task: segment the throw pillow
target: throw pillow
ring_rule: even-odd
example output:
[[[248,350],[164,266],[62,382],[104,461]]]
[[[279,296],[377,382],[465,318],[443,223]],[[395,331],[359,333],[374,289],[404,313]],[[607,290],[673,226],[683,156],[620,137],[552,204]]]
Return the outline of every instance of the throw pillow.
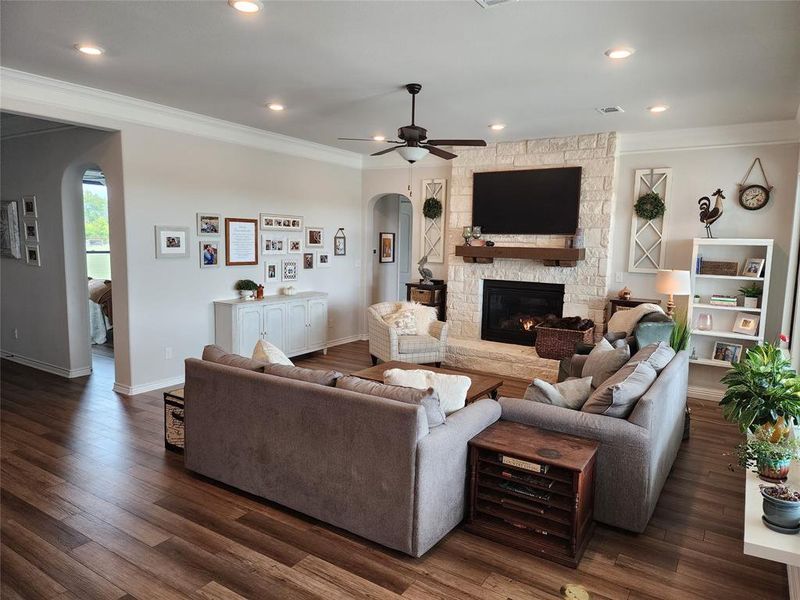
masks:
[[[581,375],[583,377],[592,376],[592,387],[596,389],[621,368],[630,359],[630,348],[626,345],[615,349],[607,340],[601,339],[599,343],[595,346],[589,354],[585,362]]]
[[[259,340],[256,344],[253,351],[252,359],[268,363],[294,366],[292,362],[278,347],[267,341],[263,340]]]
[[[573,410],[580,410],[592,393],[591,377],[569,379],[556,384],[552,384],[540,379],[534,379],[525,392],[524,399],[553,405]]]
[[[445,415],[441,407],[438,395],[431,387],[424,390],[410,387],[404,387],[392,385],[386,385],[381,383],[350,376],[346,376],[337,381],[336,387],[342,389],[394,400],[409,404],[422,405],[426,413],[429,429],[445,423]]]
[[[414,310],[417,333],[420,334],[429,334],[431,324],[438,320],[437,308],[420,304],[415,304]]]
[[[421,389],[431,387],[437,392],[443,411],[448,415],[464,407],[466,403],[466,396],[471,385],[471,380],[468,376],[436,373],[425,370],[414,370],[390,369],[384,372],[384,383],[390,385],[396,385]]]
[[[202,355],[202,360],[233,367],[240,368],[252,371],[261,372],[264,366],[263,362],[257,361],[238,355],[229,353],[217,345],[209,345],[204,348]]]
[[[332,387],[336,385],[336,381],[344,375],[340,372],[332,370],[319,370],[300,367],[268,363],[263,366],[265,374],[270,375]]]
[[[386,323],[397,330],[398,335],[416,335],[417,333],[416,317],[414,311],[410,309],[404,309],[394,313],[386,314],[383,318]]]
[[[643,361],[647,362],[653,367],[657,374],[661,372],[674,357],[677,352],[666,342],[662,341],[650,344],[641,349],[631,358],[630,362],[639,361]]]
[[[594,391],[582,408],[582,412],[597,414],[621,418],[627,418],[633,410],[637,402],[647,391],[655,380],[657,375],[652,366],[646,362],[630,362],[624,366],[600,387]]]

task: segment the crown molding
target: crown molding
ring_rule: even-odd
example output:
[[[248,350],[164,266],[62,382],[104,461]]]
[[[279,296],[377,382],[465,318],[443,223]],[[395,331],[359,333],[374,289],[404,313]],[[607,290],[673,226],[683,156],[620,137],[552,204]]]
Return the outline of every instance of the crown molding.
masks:
[[[84,125],[111,130],[123,130],[126,124],[132,124],[159,128],[289,155],[360,169],[364,158],[360,154],[171,107],[115,93],[3,67],[0,70],[0,109],[35,117],[59,120],[78,125]]]
[[[795,120],[786,120],[721,126],[634,133],[618,133],[618,151],[620,155],[633,154],[662,151],[673,151],[773,144],[797,143],[800,139],[800,123]]]

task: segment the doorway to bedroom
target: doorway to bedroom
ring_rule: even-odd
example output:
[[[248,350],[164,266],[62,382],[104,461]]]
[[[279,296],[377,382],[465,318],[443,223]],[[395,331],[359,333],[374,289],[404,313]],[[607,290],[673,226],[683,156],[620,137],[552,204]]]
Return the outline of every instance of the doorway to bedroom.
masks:
[[[111,252],[109,226],[108,196],[105,177],[100,169],[89,169],[84,173],[82,181],[86,267],[88,282],[89,337],[91,346],[92,362],[102,361],[113,366],[114,358],[114,344],[111,262]]]

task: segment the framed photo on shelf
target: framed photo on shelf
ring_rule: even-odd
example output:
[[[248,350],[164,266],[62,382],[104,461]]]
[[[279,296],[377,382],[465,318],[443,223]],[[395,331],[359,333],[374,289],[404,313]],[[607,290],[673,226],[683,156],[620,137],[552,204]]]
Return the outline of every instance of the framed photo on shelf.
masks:
[[[346,237],[343,228],[339,228],[333,239],[334,239],[334,256],[346,256]]]
[[[258,265],[258,220],[242,218],[225,218],[225,264],[230,266]]]
[[[187,258],[189,255],[189,227],[155,226],[156,248],[156,258]]]
[[[23,195],[22,198],[23,213],[23,217],[28,218],[37,218],[38,216],[36,197],[35,195]]]
[[[262,254],[267,255],[279,255],[286,254],[286,250],[287,244],[285,236],[265,233],[261,235],[261,244]]]
[[[329,252],[325,251],[318,251],[316,254],[316,264],[317,268],[329,268],[331,261],[331,256]]]
[[[395,234],[390,232],[381,232],[379,239],[379,263],[393,263],[395,260]]]
[[[265,283],[274,283],[280,280],[279,272],[280,274],[280,263],[276,261],[265,261]]]
[[[733,332],[749,335],[757,335],[758,326],[761,316],[748,313],[737,312],[733,328]]]
[[[765,263],[765,259],[761,258],[748,258],[745,263],[742,269],[741,275],[745,277],[750,277],[757,278],[761,276],[761,273]]]
[[[210,213],[197,213],[197,235],[200,236],[216,237],[220,235],[221,231],[221,215]]]
[[[26,245],[26,264],[39,267],[41,266],[40,251],[38,245]]]
[[[301,216],[280,215],[264,213],[259,214],[261,230],[302,231],[302,226],[303,220]]]
[[[213,268],[219,266],[219,255],[220,245],[218,241],[214,240],[202,240],[199,242],[200,256],[200,268]]]
[[[733,363],[738,363],[740,360],[743,348],[744,345],[718,341],[714,343],[712,358],[715,360],[723,361]]]
[[[324,228],[318,227],[305,227],[305,248],[320,248],[324,246]]]
[[[38,231],[38,220],[25,220],[23,224],[24,226],[25,241],[30,244],[31,243],[36,244],[39,242]]]
[[[288,235],[287,238],[287,252],[290,254],[301,254],[303,246],[303,239],[302,235]]]
[[[288,281],[297,281],[299,270],[299,261],[296,259],[285,259],[281,261],[281,281],[287,282]]]
[[[314,260],[315,256],[313,252],[307,252],[303,254],[303,269],[314,269]]]

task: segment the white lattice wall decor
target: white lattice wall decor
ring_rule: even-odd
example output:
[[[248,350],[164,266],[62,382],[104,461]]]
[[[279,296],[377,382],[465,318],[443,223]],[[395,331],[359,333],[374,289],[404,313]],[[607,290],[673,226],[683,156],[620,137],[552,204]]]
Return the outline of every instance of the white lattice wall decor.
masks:
[[[659,194],[666,206],[667,213],[658,219],[648,220],[637,216],[633,210],[632,216],[628,272],[640,273],[654,273],[663,268],[664,264],[666,228],[666,215],[669,210],[669,205],[671,182],[671,168],[656,168],[635,170],[635,179],[633,199],[634,204],[641,196],[650,192],[655,192]]]
[[[445,227],[446,209],[446,195],[447,179],[427,179],[422,181],[422,202],[431,197],[438,199],[442,204],[442,214],[435,219],[423,218],[422,245],[422,255],[428,254],[428,263],[443,263],[445,254],[444,244],[446,233]]]

